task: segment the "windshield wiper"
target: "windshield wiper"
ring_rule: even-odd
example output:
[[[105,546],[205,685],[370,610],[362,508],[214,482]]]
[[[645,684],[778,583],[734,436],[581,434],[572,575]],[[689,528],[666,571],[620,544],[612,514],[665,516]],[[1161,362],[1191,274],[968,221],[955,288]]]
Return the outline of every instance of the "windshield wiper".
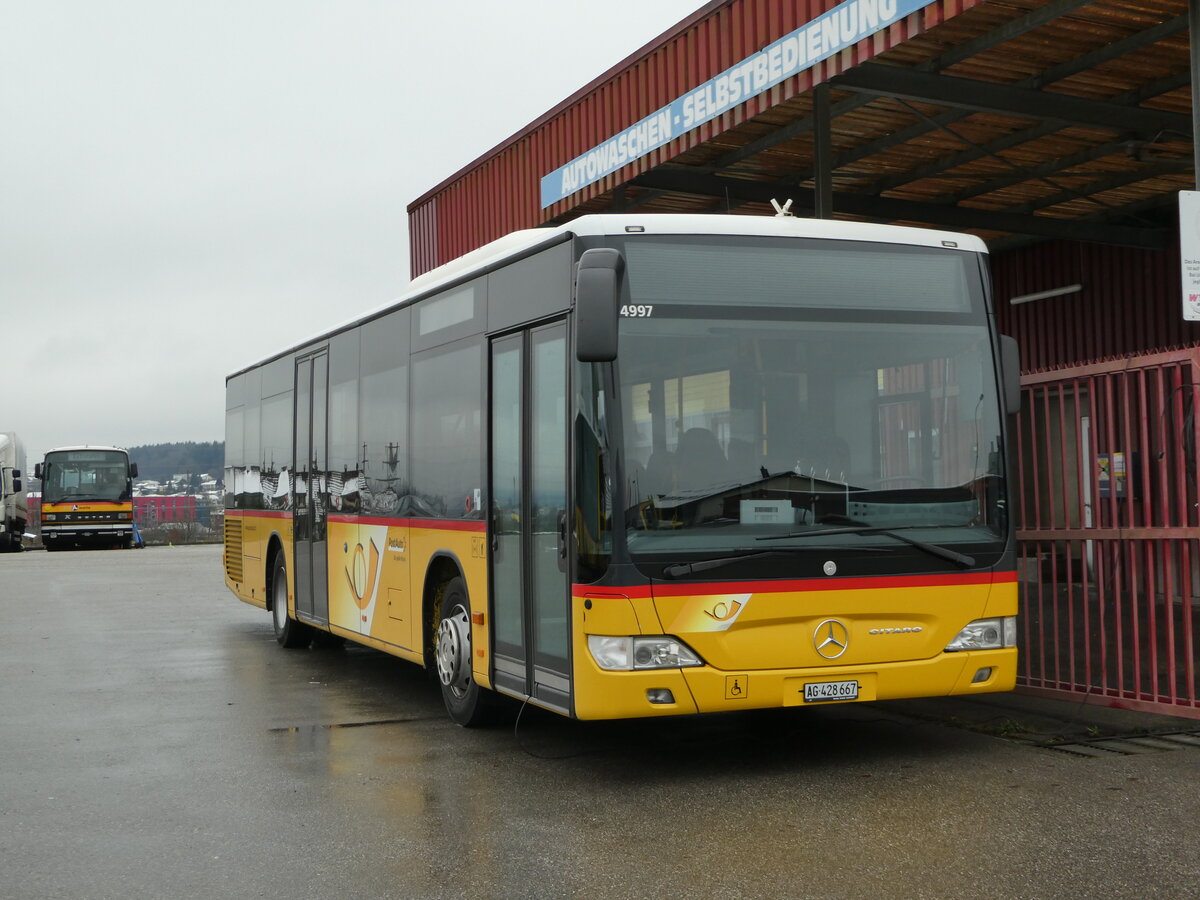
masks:
[[[889,528],[864,526],[865,527],[846,527],[803,532],[795,532],[779,535],[763,536],[756,539],[761,541],[843,534],[856,534],[863,535],[878,534],[893,538],[936,556],[956,563],[966,568],[974,567],[976,563],[975,558],[945,547],[916,539]],[[900,526],[910,528],[924,526]]]
[[[682,563],[669,565],[663,568],[663,577],[674,579],[690,574],[720,567],[749,559],[789,555],[786,551],[770,550],[768,551],[758,551],[738,556],[715,558],[689,563]]]

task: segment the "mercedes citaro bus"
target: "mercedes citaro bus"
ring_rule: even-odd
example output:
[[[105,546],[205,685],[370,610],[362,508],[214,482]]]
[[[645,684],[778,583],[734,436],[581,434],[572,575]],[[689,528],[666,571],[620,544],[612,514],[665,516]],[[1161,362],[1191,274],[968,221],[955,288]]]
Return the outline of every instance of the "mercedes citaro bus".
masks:
[[[919,229],[794,218],[711,215],[590,215],[558,227],[513,233],[415,280],[403,298],[228,377],[224,573],[234,595],[272,613],[276,640],[287,648],[332,634],[436,670],[451,718],[464,725],[483,721],[501,694],[582,719],[651,716],[1008,690],[1015,680],[1017,592],[1008,482],[1006,415],[1019,400],[1015,343],[995,333],[984,245],[975,237]]]

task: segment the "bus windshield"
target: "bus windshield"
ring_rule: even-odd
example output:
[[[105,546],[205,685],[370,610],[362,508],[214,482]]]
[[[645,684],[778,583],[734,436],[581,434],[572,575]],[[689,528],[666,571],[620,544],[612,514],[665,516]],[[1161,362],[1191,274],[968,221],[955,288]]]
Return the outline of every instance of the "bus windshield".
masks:
[[[627,244],[630,296],[622,314],[617,379],[622,420],[624,532],[634,562],[831,546],[875,547],[920,544],[985,544],[999,551],[1006,533],[999,403],[977,260],[973,254],[925,248],[846,244],[759,240],[751,247]]]
[[[128,458],[125,453],[109,450],[73,450],[47,453],[43,474],[42,489],[43,503],[94,501],[115,501],[129,500],[131,495]]]

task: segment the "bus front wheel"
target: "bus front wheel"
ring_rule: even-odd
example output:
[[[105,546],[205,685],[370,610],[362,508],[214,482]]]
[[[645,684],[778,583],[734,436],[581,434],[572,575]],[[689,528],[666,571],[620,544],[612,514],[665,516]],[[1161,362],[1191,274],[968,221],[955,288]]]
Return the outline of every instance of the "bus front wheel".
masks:
[[[473,727],[485,724],[492,720],[498,698],[475,682],[471,672],[472,655],[470,609],[466,587],[461,577],[455,577],[442,586],[437,606],[438,614],[436,630],[434,635],[436,668],[444,702],[451,719],[462,727]]]
[[[278,644],[285,648],[295,648],[307,645],[311,639],[308,626],[288,616],[288,590],[286,566],[283,554],[281,551],[275,558],[271,583],[272,607],[272,620],[275,637]]]

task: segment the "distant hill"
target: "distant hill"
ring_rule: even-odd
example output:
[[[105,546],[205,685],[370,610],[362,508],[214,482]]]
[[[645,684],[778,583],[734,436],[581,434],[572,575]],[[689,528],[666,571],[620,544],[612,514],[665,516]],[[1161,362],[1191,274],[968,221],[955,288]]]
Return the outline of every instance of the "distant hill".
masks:
[[[138,478],[165,481],[177,474],[187,474],[198,475],[206,473],[219,480],[222,476],[224,460],[224,443],[215,442],[183,442],[146,445],[129,448],[130,459],[138,464]]]

